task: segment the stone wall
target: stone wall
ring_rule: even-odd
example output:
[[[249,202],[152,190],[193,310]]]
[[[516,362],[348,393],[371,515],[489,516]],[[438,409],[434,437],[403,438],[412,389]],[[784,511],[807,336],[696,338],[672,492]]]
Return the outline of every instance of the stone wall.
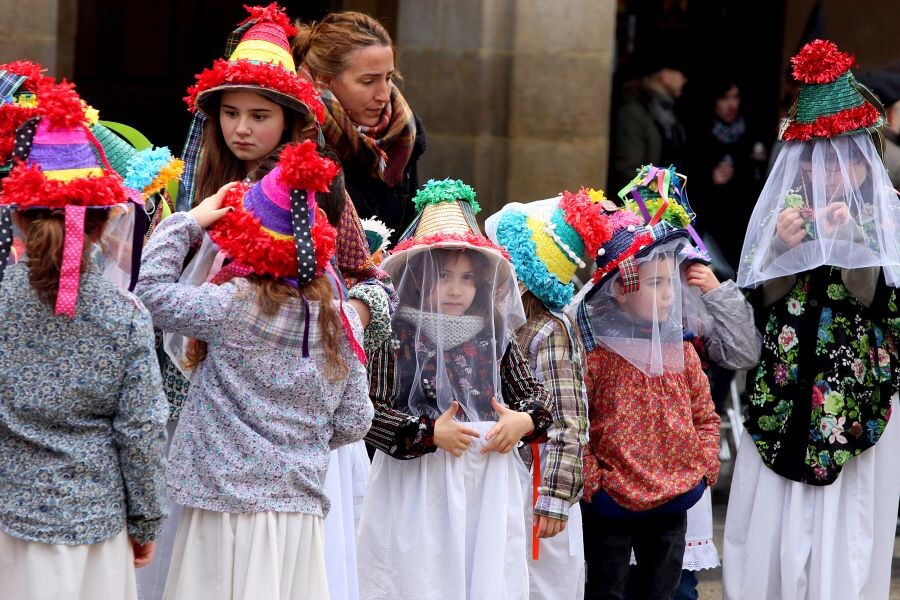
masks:
[[[50,74],[60,77],[71,77],[74,70],[74,51],[77,17],[77,0],[32,0],[26,1],[6,0],[0,3],[0,63],[26,58],[44,65]]]
[[[563,189],[604,185],[608,150],[609,104],[615,21],[615,1],[607,0],[399,0],[397,38],[405,94],[427,127],[429,147],[420,164],[421,178],[459,177],[475,187],[486,216],[508,201],[527,201],[551,196]]]

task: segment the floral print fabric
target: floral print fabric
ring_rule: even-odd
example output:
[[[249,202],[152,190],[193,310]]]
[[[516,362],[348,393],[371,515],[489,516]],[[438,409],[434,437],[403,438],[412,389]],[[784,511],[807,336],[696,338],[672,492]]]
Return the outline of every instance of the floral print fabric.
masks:
[[[890,416],[890,398],[894,385],[892,375],[898,366],[896,336],[900,328],[896,294],[881,283],[871,306],[867,309],[844,287],[840,270],[824,267],[801,276],[788,294],[768,309],[761,359],[750,384],[747,427],[764,462],[777,473],[789,479],[815,485],[831,484],[849,460],[874,445],[880,437]]]

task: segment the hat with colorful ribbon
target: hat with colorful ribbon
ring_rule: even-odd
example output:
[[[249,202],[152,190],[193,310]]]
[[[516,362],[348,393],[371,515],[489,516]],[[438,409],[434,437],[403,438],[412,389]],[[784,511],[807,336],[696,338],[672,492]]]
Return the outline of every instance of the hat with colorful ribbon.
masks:
[[[381,263],[383,255],[387,248],[390,242],[390,235],[395,231],[389,227],[382,221],[374,217],[360,220],[368,246],[369,252],[374,262],[377,266]]]
[[[74,317],[80,277],[80,265],[83,252],[85,215],[88,209],[106,209],[140,199],[123,185],[121,177],[112,170],[99,143],[88,128],[84,104],[69,82],[41,85],[39,114],[23,123],[16,132],[13,154],[16,163],[5,180],[0,195],[0,221],[5,234],[8,230],[11,212],[35,209],[59,209],[65,212],[65,224],[63,258],[55,313]],[[143,233],[146,228],[146,214],[141,210],[135,210],[135,236],[132,241],[131,290],[137,282]],[[5,266],[12,235],[0,235],[0,269]]]
[[[485,227],[488,237],[504,248],[509,254],[519,280],[550,309],[560,310],[571,301],[575,291],[572,281],[577,269],[585,267],[584,257],[593,258],[602,244],[609,240],[612,233],[601,193],[594,202],[587,190],[583,189],[576,193],[565,191],[557,198],[525,204],[511,203],[487,219]]]
[[[651,164],[642,166],[632,180],[617,193],[626,209],[641,217],[644,223],[653,233],[654,241],[660,243],[679,237],[690,237],[695,247],[685,249],[687,259],[707,263],[712,262],[707,249],[694,227],[695,215],[689,203],[686,191],[686,177],[678,173],[675,167],[661,168]]]
[[[800,82],[800,90],[779,137],[787,141],[795,140],[806,141],[812,138],[827,138],[876,129],[883,124],[883,108],[870,90],[858,82],[850,70],[855,64],[854,55],[839,50],[832,41],[817,39],[805,45],[791,60],[794,79]]]
[[[239,24],[240,40],[227,60],[219,59],[213,65],[196,76],[196,83],[189,88],[185,100],[192,112],[197,109],[209,113],[212,98],[218,93],[226,91],[249,91],[257,93],[320,122],[324,119],[324,108],[312,82],[305,78],[298,76],[290,49],[289,36],[296,35],[296,30],[281,7],[273,3],[265,7],[246,7],[250,16]]]
[[[209,229],[209,235],[223,253],[249,272],[288,280],[300,287],[323,273],[335,251],[336,232],[315,200],[316,193],[327,191],[332,180],[339,171],[339,166],[318,153],[314,142],[309,140],[286,146],[282,152],[277,166],[256,184],[238,183],[231,187],[223,198],[222,206],[234,208]]]

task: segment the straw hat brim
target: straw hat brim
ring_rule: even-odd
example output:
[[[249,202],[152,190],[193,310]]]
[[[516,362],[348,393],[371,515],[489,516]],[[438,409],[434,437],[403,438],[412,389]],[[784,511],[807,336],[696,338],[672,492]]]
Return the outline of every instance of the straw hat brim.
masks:
[[[423,252],[441,248],[446,249],[461,249],[479,252],[490,260],[490,264],[498,274],[498,278],[510,278],[515,279],[514,269],[510,263],[499,250],[484,246],[477,246],[454,240],[448,240],[413,246],[407,249],[391,254],[385,258],[381,265],[382,269],[387,272],[394,282],[398,282],[409,260]]]

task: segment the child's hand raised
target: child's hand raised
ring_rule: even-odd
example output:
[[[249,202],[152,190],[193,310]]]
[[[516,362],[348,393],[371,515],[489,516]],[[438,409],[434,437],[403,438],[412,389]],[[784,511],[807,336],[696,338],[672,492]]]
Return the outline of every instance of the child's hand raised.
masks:
[[[491,403],[493,408],[500,416],[498,423],[488,432],[485,438],[489,443],[482,450],[483,454],[493,451],[506,453],[513,449],[522,437],[534,428],[533,420],[527,413],[515,411],[498,403],[493,397]]]
[[[789,247],[793,248],[800,244],[806,236],[806,226],[805,221],[798,208],[786,208],[778,214],[776,224],[776,233]]]
[[[478,432],[455,421],[454,417],[459,408],[458,401],[453,401],[449,409],[435,420],[434,431],[434,441],[435,445],[457,458],[467,450],[473,439],[481,436]]]
[[[231,182],[224,185],[214,194],[208,197],[195,207],[191,209],[189,213],[203,229],[207,228],[233,209],[230,207],[222,208],[221,205],[225,194],[231,187],[238,184],[238,182]]]
[[[721,285],[714,273],[709,267],[701,263],[691,263],[686,270],[686,277],[688,285],[698,287],[703,294],[708,293]]]

